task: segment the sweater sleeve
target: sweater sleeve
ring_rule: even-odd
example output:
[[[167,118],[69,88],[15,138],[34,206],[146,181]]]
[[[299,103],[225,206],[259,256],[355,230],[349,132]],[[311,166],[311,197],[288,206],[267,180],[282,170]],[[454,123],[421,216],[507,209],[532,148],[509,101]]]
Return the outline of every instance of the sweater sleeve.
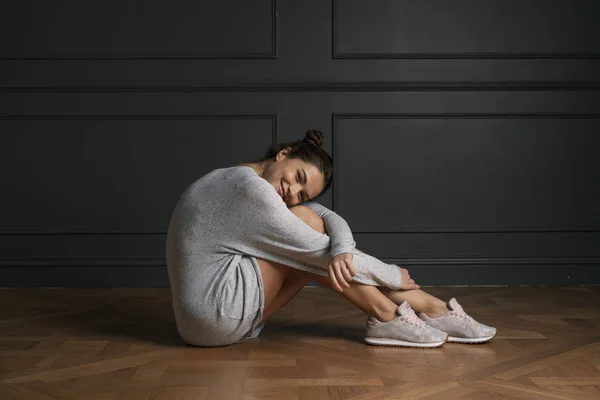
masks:
[[[347,223],[341,216],[318,203],[311,201],[302,204],[309,208],[322,218],[325,224],[327,232],[330,238],[330,256],[332,259],[336,256],[343,253],[353,253],[356,246],[350,227]]]
[[[209,229],[214,242],[226,253],[239,254],[256,257],[327,277],[330,260],[330,237],[314,230],[291,212],[272,186],[261,177],[249,179],[239,185],[215,210],[210,217]],[[384,286],[398,290],[401,286],[401,274],[398,265],[385,263],[372,256],[353,250],[353,264],[357,274],[352,281],[373,286]]]

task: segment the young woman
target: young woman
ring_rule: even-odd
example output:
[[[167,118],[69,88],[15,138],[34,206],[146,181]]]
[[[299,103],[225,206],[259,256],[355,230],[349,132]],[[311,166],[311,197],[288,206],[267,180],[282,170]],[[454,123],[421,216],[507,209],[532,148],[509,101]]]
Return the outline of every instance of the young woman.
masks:
[[[483,343],[495,336],[496,329],[479,323],[465,313],[454,298],[447,303],[420,290],[406,269],[379,260],[356,249],[350,228],[342,217],[313,201],[330,187],[332,178],[332,158],[322,149],[323,137],[320,131],[309,130],[303,140],[281,144],[271,149],[263,160],[215,170],[194,182],[181,196],[170,220],[166,246],[167,262],[176,324],[182,339],[190,344],[200,346],[219,346],[237,343],[257,336],[267,320],[299,292],[302,287],[314,280],[337,291],[368,316],[365,341],[374,345],[418,347],[439,347],[447,341],[463,343]]]

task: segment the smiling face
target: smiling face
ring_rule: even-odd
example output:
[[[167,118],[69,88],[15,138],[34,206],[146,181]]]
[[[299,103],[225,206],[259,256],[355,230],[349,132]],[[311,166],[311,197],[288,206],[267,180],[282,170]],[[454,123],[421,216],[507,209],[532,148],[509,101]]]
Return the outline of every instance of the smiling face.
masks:
[[[313,164],[300,159],[288,157],[289,147],[278,153],[273,164],[269,165],[263,172],[262,177],[268,181],[282,198],[288,207],[291,207],[314,198],[322,192],[325,186],[324,177],[320,170]]]

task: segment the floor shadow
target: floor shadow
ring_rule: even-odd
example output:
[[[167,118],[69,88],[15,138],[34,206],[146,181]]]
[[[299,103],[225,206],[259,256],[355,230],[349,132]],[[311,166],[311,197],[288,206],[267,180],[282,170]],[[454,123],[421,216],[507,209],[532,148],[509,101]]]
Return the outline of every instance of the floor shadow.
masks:
[[[169,294],[161,293],[157,294],[135,295],[123,296],[122,292],[115,291],[115,296],[111,297],[111,290],[107,290],[105,295],[96,290],[53,289],[40,295],[41,291],[37,289],[25,295],[28,303],[36,303],[34,299],[37,295],[43,299],[46,306],[37,307],[39,311],[35,321],[36,330],[42,332],[63,333],[68,335],[105,337],[105,340],[117,340],[130,339],[136,342],[142,342],[171,347],[183,347],[187,346],[179,336],[176,327]],[[137,289],[132,289],[133,294]]]
[[[151,343],[158,346],[175,347],[191,347],[182,340],[177,331],[169,291],[162,289],[151,290],[143,289],[109,289],[105,291],[92,289],[57,289],[51,290],[35,289],[25,290],[21,297],[26,299],[21,308],[36,309],[35,323],[36,331],[73,336],[101,337],[105,340],[130,340],[137,343]],[[331,321],[300,322],[280,320],[276,317],[269,320],[260,335],[262,339],[298,336],[344,339],[362,343],[365,328]],[[29,320],[28,325],[34,322]]]
[[[268,321],[263,330],[260,337],[264,338],[286,336],[300,336],[304,337],[309,336],[313,337],[328,338],[343,339],[362,343],[364,339],[364,327],[350,327],[345,325],[328,322],[316,322],[290,323],[275,320]]]

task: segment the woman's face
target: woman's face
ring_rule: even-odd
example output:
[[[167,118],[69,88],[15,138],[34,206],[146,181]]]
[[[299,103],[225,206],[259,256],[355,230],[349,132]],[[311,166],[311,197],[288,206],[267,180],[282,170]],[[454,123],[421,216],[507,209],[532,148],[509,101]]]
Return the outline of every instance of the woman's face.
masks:
[[[319,195],[324,188],[324,177],[320,170],[314,165],[303,160],[288,157],[289,147],[278,153],[273,164],[266,168],[262,175],[262,177],[272,184],[276,191],[282,198],[288,207],[291,207],[314,198]]]

